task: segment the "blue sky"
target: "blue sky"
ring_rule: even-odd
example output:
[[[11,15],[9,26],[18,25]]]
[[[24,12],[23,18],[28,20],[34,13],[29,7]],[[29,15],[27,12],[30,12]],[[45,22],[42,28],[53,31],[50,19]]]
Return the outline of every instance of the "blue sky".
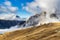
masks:
[[[59,10],[60,10],[59,8],[60,6],[59,2],[60,4],[60,0],[0,0],[0,14],[3,13],[14,13],[20,16],[21,17],[26,18],[31,16],[35,14],[41,13],[42,9],[44,11],[55,11],[55,8]],[[59,12],[60,14],[60,11]]]
[[[21,17],[26,18],[32,15],[33,15],[33,14],[27,11],[22,9],[23,6],[26,6],[26,4],[34,1],[35,0],[0,0],[0,4],[4,5],[2,4],[7,1],[11,2],[11,4],[13,7],[17,7],[18,9],[16,13],[18,15]]]

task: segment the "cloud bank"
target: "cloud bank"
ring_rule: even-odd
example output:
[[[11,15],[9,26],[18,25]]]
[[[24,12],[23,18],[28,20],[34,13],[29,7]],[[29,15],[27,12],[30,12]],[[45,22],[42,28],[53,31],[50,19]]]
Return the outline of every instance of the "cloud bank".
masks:
[[[60,4],[60,0],[34,0],[33,2],[29,3],[26,4],[28,5],[22,8],[32,13],[37,14],[35,13],[40,13],[41,11],[54,12],[58,10],[59,10],[58,12],[60,13]]]

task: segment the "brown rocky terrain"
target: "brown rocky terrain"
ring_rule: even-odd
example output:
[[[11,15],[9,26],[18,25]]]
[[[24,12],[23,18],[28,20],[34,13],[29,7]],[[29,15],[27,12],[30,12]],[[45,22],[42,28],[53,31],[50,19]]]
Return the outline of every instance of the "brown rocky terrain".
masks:
[[[1,34],[0,36],[0,40],[60,40],[60,23],[48,23],[50,24],[46,24],[36,27],[29,28],[21,30],[17,30],[12,32],[8,32],[4,34]]]

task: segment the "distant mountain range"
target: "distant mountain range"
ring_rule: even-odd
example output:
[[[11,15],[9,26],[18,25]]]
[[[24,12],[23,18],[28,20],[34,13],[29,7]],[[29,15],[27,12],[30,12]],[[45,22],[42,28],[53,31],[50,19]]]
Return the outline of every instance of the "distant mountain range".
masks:
[[[0,19],[3,20],[27,20],[23,18],[19,18],[21,17],[15,14],[0,14]]]
[[[21,18],[17,15],[13,14],[1,14],[0,17],[0,29],[6,29],[12,27],[10,26],[22,25],[24,22],[25,24],[25,19]]]
[[[19,25],[17,24],[21,25],[26,22],[22,20],[23,21],[13,20],[0,20],[0,29],[6,29],[11,27],[14,26]]]

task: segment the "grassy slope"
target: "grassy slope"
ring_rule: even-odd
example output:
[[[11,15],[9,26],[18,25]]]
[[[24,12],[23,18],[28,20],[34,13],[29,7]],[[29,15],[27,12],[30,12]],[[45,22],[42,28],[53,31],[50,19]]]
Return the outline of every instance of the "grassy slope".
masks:
[[[60,23],[48,23],[50,24],[45,24],[41,26],[30,28],[22,30],[18,30],[13,32],[2,34],[4,35],[0,35],[0,40],[60,40]]]

